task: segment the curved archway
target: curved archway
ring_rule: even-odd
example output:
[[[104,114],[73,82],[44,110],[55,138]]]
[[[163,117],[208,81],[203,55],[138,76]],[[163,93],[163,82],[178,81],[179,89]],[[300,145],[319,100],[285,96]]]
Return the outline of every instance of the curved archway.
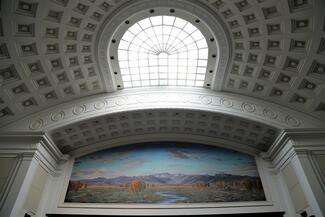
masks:
[[[118,60],[118,48],[120,40],[130,27],[142,20],[154,16],[173,16],[187,21],[192,27],[194,23],[196,27],[203,34],[207,41],[207,46],[209,50],[209,54],[207,60],[207,70],[201,74],[205,74],[205,79],[202,75],[198,86],[215,89],[220,89],[231,57],[231,50],[232,46],[230,42],[230,37],[220,17],[202,3],[197,1],[189,1],[185,4],[179,1],[167,1],[163,2],[157,1],[143,2],[132,2],[128,5],[123,5],[115,16],[110,19],[107,19],[99,33],[98,50],[97,49],[99,67],[100,65],[102,72],[108,73],[112,75],[112,80],[106,80],[108,86],[111,91],[120,90],[124,88]],[[186,79],[180,79],[183,80],[181,85],[186,84]],[[194,85],[192,81],[190,86],[196,86],[194,78]],[[202,79],[205,82],[202,84]]]

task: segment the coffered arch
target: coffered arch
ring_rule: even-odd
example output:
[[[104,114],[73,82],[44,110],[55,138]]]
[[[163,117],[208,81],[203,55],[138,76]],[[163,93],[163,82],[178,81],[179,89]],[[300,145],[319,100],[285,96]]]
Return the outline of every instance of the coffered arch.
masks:
[[[78,149],[87,149],[86,146],[95,147],[90,145],[105,142],[112,145],[112,141],[119,141],[123,138],[140,137],[145,141],[153,135],[160,133],[162,138],[168,139],[168,135],[177,134],[183,139],[186,134],[218,140],[220,144],[229,144],[238,149],[245,147],[255,153],[267,150],[274,141],[282,129],[293,128],[307,128],[324,126],[324,122],[318,120],[286,108],[249,97],[239,97],[233,94],[216,94],[215,92],[199,88],[195,91],[185,88],[181,90],[169,89],[162,90],[158,88],[139,89],[136,91],[132,89],[123,91],[108,97],[104,95],[67,103],[54,108],[48,109],[6,126],[5,130],[24,131],[34,131],[45,130],[64,153],[74,152]]]

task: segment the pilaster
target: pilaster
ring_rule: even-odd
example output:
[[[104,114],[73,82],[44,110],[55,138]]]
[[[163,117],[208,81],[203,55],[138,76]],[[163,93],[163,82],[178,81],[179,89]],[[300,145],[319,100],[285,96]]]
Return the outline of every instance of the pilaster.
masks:
[[[325,200],[325,185],[324,166],[321,162],[325,159],[325,129],[291,129],[289,130],[284,130],[278,138],[276,142],[270,147],[269,151],[265,154],[264,158],[272,161],[276,169],[286,184],[294,208],[297,214],[306,211],[308,215],[323,216],[325,215],[325,207],[322,205]]]
[[[7,162],[6,167],[9,172],[6,173],[5,182],[1,191],[0,200],[0,216],[6,217],[10,216],[14,217],[18,216],[22,216],[26,213],[35,213],[35,211],[28,210],[28,202],[34,202],[28,197],[32,185],[33,180],[37,179],[37,168],[42,168],[46,174],[55,175],[57,170],[58,164],[66,160],[67,156],[63,155],[60,151],[48,137],[45,133],[41,132],[0,132],[0,158]]]

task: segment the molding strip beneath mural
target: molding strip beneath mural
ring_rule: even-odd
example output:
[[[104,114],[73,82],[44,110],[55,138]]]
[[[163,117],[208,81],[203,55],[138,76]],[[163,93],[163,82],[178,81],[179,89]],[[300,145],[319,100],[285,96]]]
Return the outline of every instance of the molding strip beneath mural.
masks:
[[[236,116],[264,123],[281,129],[288,128],[301,128],[324,127],[325,123],[310,116],[272,103],[266,103],[260,100],[249,97],[240,96],[235,94],[219,93],[204,89],[191,90],[184,88],[166,88],[163,90],[156,88],[143,88],[140,90],[125,90],[110,94],[85,98],[60,105],[34,114],[10,124],[0,126],[7,131],[29,131],[52,130],[65,125],[100,116],[120,112],[132,111],[146,109],[166,109],[173,108],[195,110],[222,113]]]

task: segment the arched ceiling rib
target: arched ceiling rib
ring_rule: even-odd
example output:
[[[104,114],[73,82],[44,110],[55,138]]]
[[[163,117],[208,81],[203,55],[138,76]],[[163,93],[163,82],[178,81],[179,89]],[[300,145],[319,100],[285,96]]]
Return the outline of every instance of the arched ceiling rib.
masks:
[[[0,10],[0,117],[2,126],[32,114],[41,115],[36,113],[46,108],[56,109],[62,103],[87,96],[102,93],[115,89],[109,86],[114,83],[109,75],[100,72],[95,58],[97,34],[105,18],[110,16],[120,5],[136,1],[90,0],[35,0],[31,1],[23,0],[2,0]],[[246,95],[276,103],[325,121],[325,69],[324,50],[325,46],[324,1],[320,0],[235,0],[231,1],[221,0],[201,1],[180,1],[186,4],[190,2],[199,2],[209,7],[222,18],[230,34],[233,47],[233,56],[221,90],[242,95]]]

